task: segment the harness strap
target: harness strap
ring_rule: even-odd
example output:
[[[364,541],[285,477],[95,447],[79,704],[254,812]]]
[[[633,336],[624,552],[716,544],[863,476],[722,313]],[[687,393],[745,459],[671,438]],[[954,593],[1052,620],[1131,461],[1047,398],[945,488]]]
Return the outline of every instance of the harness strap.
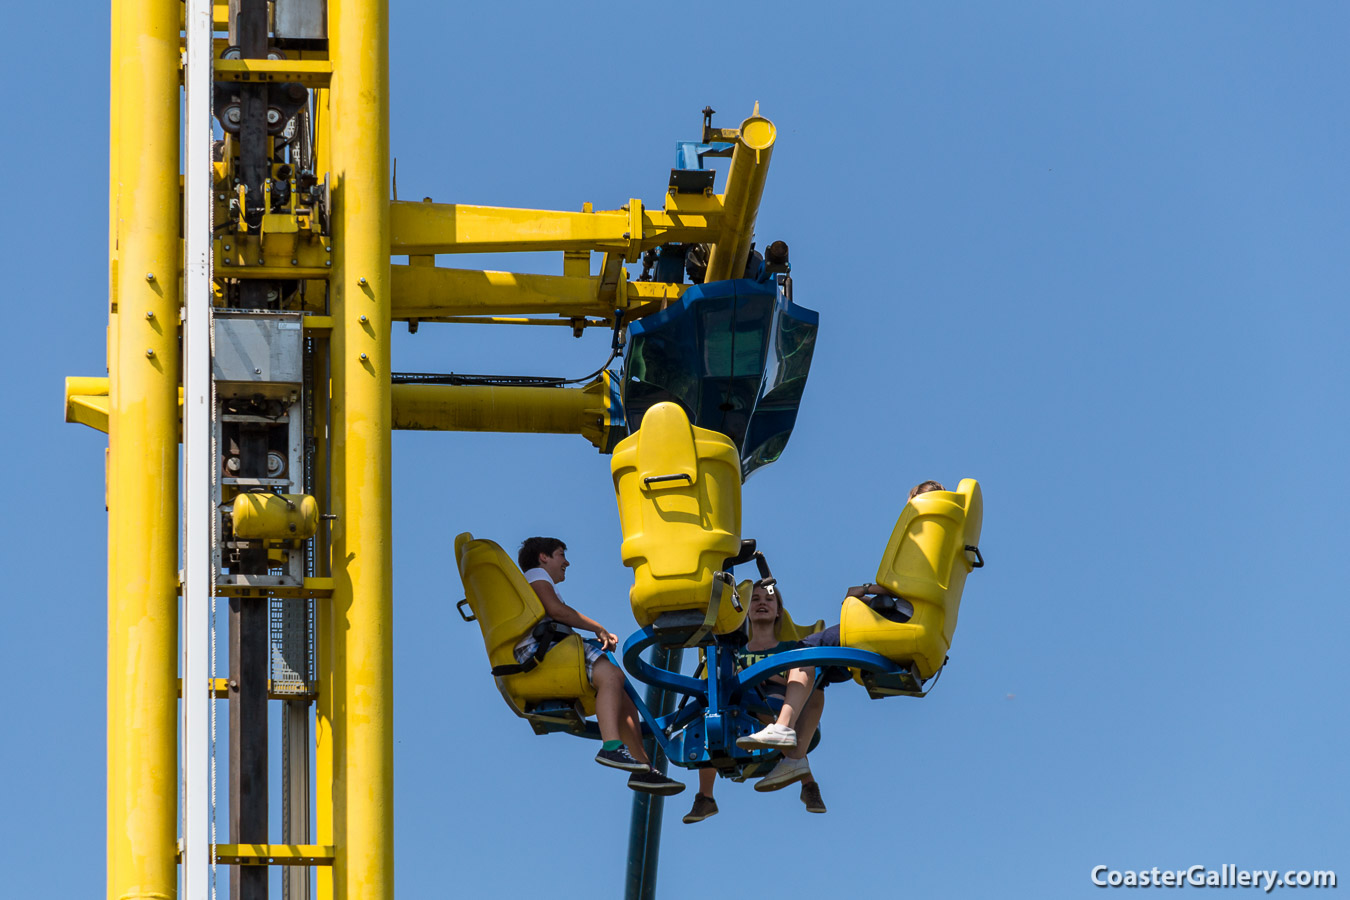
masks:
[[[537,643],[536,649],[530,658],[522,663],[494,666],[491,670],[491,674],[496,677],[527,673],[537,667],[550,649],[567,637],[575,633],[571,627],[557,622],[545,616],[532,630],[531,636]]]

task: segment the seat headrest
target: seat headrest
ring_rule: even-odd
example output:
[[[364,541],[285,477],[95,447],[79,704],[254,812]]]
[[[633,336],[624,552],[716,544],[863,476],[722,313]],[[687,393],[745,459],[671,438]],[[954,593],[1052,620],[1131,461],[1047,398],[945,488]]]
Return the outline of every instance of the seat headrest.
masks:
[[[644,415],[637,436],[637,451],[639,474],[643,475],[643,490],[660,490],[666,488],[691,486],[698,479],[698,457],[693,429],[683,409],[673,402],[662,402],[651,407]]]

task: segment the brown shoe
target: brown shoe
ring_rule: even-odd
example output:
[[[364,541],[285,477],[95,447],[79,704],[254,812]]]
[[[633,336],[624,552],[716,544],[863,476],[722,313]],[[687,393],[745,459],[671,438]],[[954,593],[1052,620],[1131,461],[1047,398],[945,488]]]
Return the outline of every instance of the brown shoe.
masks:
[[[718,808],[714,798],[705,795],[700,792],[696,794],[691,811],[682,818],[684,824],[692,824],[703,820],[718,813]]]
[[[808,812],[822,814],[827,812],[827,808],[823,802],[818,784],[813,781],[802,783],[800,797]]]

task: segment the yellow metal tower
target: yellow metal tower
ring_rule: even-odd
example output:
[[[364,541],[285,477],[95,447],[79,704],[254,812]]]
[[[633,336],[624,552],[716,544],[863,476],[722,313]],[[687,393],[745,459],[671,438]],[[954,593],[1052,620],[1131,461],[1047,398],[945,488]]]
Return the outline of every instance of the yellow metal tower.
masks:
[[[389,898],[393,890],[390,442],[392,428],[575,433],[603,446],[609,426],[608,372],[586,387],[391,383],[391,328],[395,322],[499,322],[584,327],[623,324],[677,300],[685,285],[630,279],[624,266],[669,243],[709,245],[708,279],[727,278],[744,269],[776,132],[757,111],[738,129],[704,128],[703,139],[735,146],[725,193],[670,190],[661,209],[633,199],[619,210],[563,212],[389,200],[388,0],[111,0],[108,378],[67,378],[66,418],[108,433],[107,895],[118,900],[180,897],[178,864],[195,858],[204,831],[198,710],[228,698],[232,721],[230,835],[211,844],[211,865],[233,866],[235,897],[266,897],[266,865],[292,866],[287,897],[308,897],[308,872],[314,872],[320,898]],[[286,786],[305,791],[311,751],[318,789],[310,823],[306,795],[287,806],[287,835],[267,836],[267,698],[314,710],[314,735]],[[267,633],[268,604],[304,604],[314,649],[299,689],[271,681],[256,638]],[[231,603],[231,672],[179,685],[179,661],[206,646],[198,624],[220,598]],[[564,255],[561,276],[439,268],[435,254],[543,250]],[[193,160],[196,108],[215,121],[210,170],[180,172],[180,151]],[[230,375],[221,342],[266,333],[229,364],[272,352],[270,368]],[[188,441],[187,495],[180,498],[180,434],[185,417],[211,434],[209,451]],[[219,512],[194,517],[194,465],[209,478]],[[209,359],[196,352],[188,331],[200,307],[217,344]],[[194,601],[195,546],[210,560],[209,599]],[[304,377],[274,372],[281,346],[297,347]],[[208,897],[203,873],[187,865],[181,897]],[[188,779],[180,842],[179,750]],[[180,694],[186,711],[184,747],[177,744]],[[194,393],[193,378],[209,369],[210,391]],[[294,510],[316,510],[324,517],[317,529]],[[178,112],[187,83],[188,132]],[[204,273],[206,288],[193,288],[194,264]],[[180,613],[190,630],[180,657]],[[207,61],[194,77],[193,54]]]

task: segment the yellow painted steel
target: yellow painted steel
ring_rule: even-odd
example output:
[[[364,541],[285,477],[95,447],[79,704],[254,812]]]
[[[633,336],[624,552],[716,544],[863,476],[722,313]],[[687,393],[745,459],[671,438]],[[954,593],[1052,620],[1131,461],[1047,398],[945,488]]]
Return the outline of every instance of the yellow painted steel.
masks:
[[[740,458],[732,441],[723,434],[691,425],[684,411],[675,403],[663,402],[652,406],[643,417],[641,429],[615,446],[611,464],[623,537],[621,552],[624,564],[634,569],[634,584],[629,597],[638,625],[649,626],[664,612],[708,609],[712,594],[714,575],[740,548],[741,504]],[[730,590],[724,592],[713,630],[722,634],[736,629],[746,614],[733,609]]]
[[[497,543],[477,538],[466,532],[455,537],[455,554],[467,602],[481,629],[490,666],[495,667],[517,664],[513,651],[516,644],[545,617],[544,607],[518,567]],[[580,636],[573,634],[554,645],[534,668],[527,672],[498,677],[498,687],[516,714],[524,716],[541,700],[575,700],[587,715],[594,715],[596,694],[587,677],[584,648]]]
[[[432,319],[441,317],[544,313],[566,316],[591,316],[611,319],[615,309],[631,310],[643,304],[677,301],[689,285],[626,281],[622,296],[611,290],[611,296],[602,296],[600,276],[540,275],[433,267],[420,265],[392,266],[392,316],[397,320],[413,318]]]
[[[110,0],[109,149],[108,241],[108,323],[105,341],[107,370],[111,373],[117,362],[117,280],[120,227],[120,207],[121,185],[119,174],[121,151],[120,128],[120,101],[122,94],[119,77],[124,53],[120,37],[123,0]],[[116,826],[112,791],[117,763],[115,756],[119,742],[115,741],[111,715],[115,693],[123,685],[109,676],[106,680],[105,710],[109,713],[106,725],[105,780],[105,898],[115,898],[114,867],[115,847],[120,845],[113,837]],[[113,529],[108,527],[106,570],[108,574],[107,634],[106,653],[109,674],[121,660],[115,660],[112,636],[119,623],[120,608],[114,601],[112,573],[116,570],[116,550],[118,542]],[[121,508],[114,494],[114,484],[111,478],[113,466],[113,448],[110,440],[105,450],[105,509]],[[108,432],[107,416],[100,431]]]
[[[314,497],[306,495],[255,493],[237,495],[232,505],[233,531],[238,538],[278,541],[283,540],[306,540],[316,533],[319,520],[318,504]]]
[[[415,202],[392,202],[390,254],[424,254],[540,251],[613,250],[628,254],[635,221],[642,226],[640,249],[651,248],[667,242],[704,242],[718,239],[723,230],[719,199],[710,197],[708,203],[685,212],[643,210],[635,219],[628,210],[592,212],[571,212]]]
[[[308,87],[329,87],[332,75],[332,64],[327,60],[215,59],[213,65],[216,79],[223,81],[250,82],[290,82],[303,84]]]
[[[776,135],[776,127],[767,119],[759,116],[757,103],[754,114],[742,123],[734,149],[725,189],[723,231],[711,249],[705,281],[713,281],[740,277],[746,267],[758,211],[763,192]]]
[[[387,900],[393,896],[392,576],[390,488],[390,230],[388,128],[388,0],[334,0],[329,5],[329,32],[333,71],[329,98],[329,172],[334,181],[334,270],[331,281],[332,315],[332,470],[334,595],[332,599],[335,703],[330,710],[334,735],[332,818],[334,847],[333,896],[337,900]]]
[[[282,845],[260,844],[217,844],[216,849],[216,862],[225,865],[332,866],[336,849],[330,845]]]
[[[605,373],[584,389],[570,388],[505,386],[396,385],[392,386],[393,428],[403,430],[471,431],[519,433],[581,434],[598,447],[605,446],[608,423],[606,404],[610,381],[609,373]]]
[[[108,403],[109,453],[108,838],[108,894],[119,900],[167,900],[176,894],[177,772],[176,735],[177,720],[178,556],[178,435],[179,191],[179,88],[180,2],[176,0],[118,0],[113,19],[114,145],[113,181],[116,257],[113,284],[118,310]]]
[[[841,611],[840,641],[843,646],[873,651],[901,663],[915,662],[921,679],[932,677],[942,666],[953,638],[965,579],[975,565],[967,546],[978,546],[982,522],[982,493],[975,479],[962,479],[956,491],[931,491],[916,496],[905,505],[890,538],[874,582],[912,603],[914,610],[909,622],[896,622],[856,598],[846,598]]]

